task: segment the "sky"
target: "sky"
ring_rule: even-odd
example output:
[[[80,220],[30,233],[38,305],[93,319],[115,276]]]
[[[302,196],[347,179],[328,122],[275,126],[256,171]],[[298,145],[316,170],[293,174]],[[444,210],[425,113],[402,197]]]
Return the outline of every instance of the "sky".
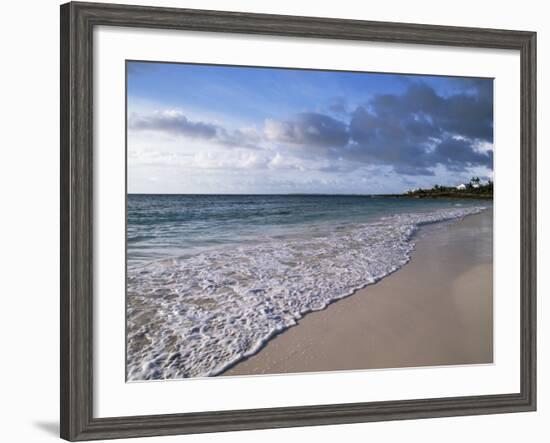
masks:
[[[486,180],[493,178],[493,80],[489,79],[374,73],[142,62],[127,62],[127,129],[128,193],[226,194],[286,194],[290,193],[367,194],[400,193],[410,189],[464,183],[474,175]]]

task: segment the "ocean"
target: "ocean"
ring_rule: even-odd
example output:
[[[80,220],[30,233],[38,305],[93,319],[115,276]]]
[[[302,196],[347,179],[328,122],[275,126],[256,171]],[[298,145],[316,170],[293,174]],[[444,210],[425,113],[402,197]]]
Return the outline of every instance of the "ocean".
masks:
[[[219,374],[242,359],[257,352],[271,337],[293,325],[307,312],[322,309],[332,302],[381,279],[406,264],[414,247],[414,233],[423,224],[457,220],[467,215],[480,212],[493,203],[485,201],[448,199],[401,199],[392,197],[319,195],[132,195],[128,196],[127,217],[127,377],[129,381],[211,376]]]

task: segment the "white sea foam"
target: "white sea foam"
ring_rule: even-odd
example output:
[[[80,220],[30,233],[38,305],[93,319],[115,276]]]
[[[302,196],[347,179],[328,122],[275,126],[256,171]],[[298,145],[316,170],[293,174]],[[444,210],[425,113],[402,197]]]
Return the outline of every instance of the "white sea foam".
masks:
[[[127,338],[127,380],[145,380],[217,375],[238,361],[257,352],[271,337],[296,323],[305,313],[325,308],[328,304],[382,278],[406,264],[414,247],[412,236],[419,225],[455,219],[483,211],[483,207],[457,207],[424,213],[393,215],[368,224],[351,223],[334,226],[321,235],[289,240],[273,239],[258,245],[222,248],[188,257],[157,261],[128,270]]]

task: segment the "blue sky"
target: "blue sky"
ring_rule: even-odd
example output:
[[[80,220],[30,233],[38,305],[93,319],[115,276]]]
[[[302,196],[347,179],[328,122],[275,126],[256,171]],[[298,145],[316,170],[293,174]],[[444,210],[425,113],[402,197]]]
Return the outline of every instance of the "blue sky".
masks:
[[[438,184],[459,184],[474,175],[492,179],[493,131],[493,105],[492,80],[449,77],[245,67],[235,67],[161,63],[128,62],[128,192],[133,193],[389,193]]]

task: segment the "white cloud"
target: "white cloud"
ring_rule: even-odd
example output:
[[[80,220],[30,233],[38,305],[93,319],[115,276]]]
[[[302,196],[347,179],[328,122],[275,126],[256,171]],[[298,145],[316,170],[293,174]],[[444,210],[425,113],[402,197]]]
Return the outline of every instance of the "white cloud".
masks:
[[[304,112],[285,119],[267,118],[260,128],[245,122],[236,126],[230,116],[225,120],[210,120],[183,110],[169,108],[157,110],[140,107],[138,112],[130,115],[128,139],[129,192],[228,192],[232,193],[295,192],[385,193],[401,191],[410,187],[427,187],[436,184],[447,184],[473,176],[493,177],[490,168],[458,158],[448,165],[436,161],[444,140],[433,135],[425,135],[417,124],[423,122],[414,114],[412,130],[423,140],[422,156],[436,160],[421,162],[414,149],[403,149],[399,143],[392,152],[388,143],[378,143],[373,147],[369,137],[380,132],[368,124],[384,125],[372,117],[353,120],[363,132],[352,134],[351,123],[339,119],[350,118],[339,114],[336,118],[318,113]],[[478,157],[493,152],[492,142],[472,140],[472,148]],[[448,139],[454,143],[445,154],[460,153],[455,145],[468,143],[470,139],[454,132]],[[393,136],[396,132],[390,124],[386,129]],[[152,182],[151,177],[159,179]]]

